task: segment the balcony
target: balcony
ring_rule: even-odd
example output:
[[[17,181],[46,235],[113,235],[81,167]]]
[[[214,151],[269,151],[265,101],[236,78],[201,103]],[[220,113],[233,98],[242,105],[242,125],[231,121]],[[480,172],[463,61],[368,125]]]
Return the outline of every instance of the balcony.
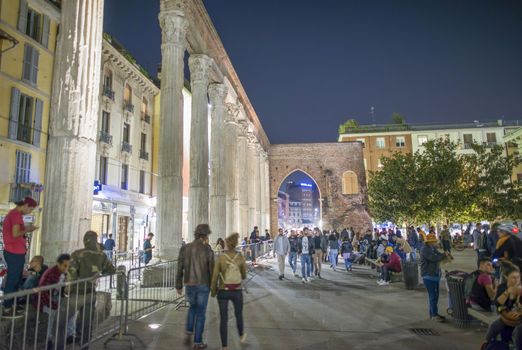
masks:
[[[144,150],[140,150],[140,156],[139,154],[140,159],[148,161],[149,159],[149,153]]]
[[[133,113],[134,111],[134,105],[129,101],[125,101],[124,99],[123,106],[123,110],[128,112]]]
[[[464,143],[462,149],[472,149],[472,144],[470,143]]]
[[[146,114],[147,113],[141,112],[141,120],[150,125],[151,121],[151,116]]]
[[[112,145],[112,139],[113,139],[112,135],[107,132],[103,131],[100,131],[100,134],[99,141],[106,144],[111,145]]]
[[[39,204],[40,200],[40,195],[43,190],[43,185],[35,183],[14,183],[10,185],[10,189],[9,202],[17,202],[21,200],[25,197],[29,196],[36,200]]]
[[[497,142],[484,142],[484,146],[487,148],[494,148],[497,144]]]
[[[122,152],[126,152],[127,153],[132,154],[132,145],[129,143],[124,141],[123,143],[122,141]]]
[[[115,92],[110,88],[112,87],[105,86],[104,85],[102,94],[111,100],[114,101],[115,97]]]

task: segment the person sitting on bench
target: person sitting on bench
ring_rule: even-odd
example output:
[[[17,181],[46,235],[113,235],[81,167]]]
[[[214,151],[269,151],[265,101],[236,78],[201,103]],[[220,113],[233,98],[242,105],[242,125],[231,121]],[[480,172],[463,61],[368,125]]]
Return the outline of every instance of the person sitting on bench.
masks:
[[[472,277],[475,277],[470,291],[468,297],[468,303],[474,310],[492,312],[492,302],[494,301],[496,293],[496,287],[492,277],[494,270],[491,260],[488,258],[483,258],[479,260],[479,269],[472,273]]]
[[[391,277],[391,272],[401,272],[401,260],[398,254],[394,252],[393,247],[387,246],[385,252],[381,258],[383,262],[381,270],[381,280],[377,281],[379,285],[389,285]]]

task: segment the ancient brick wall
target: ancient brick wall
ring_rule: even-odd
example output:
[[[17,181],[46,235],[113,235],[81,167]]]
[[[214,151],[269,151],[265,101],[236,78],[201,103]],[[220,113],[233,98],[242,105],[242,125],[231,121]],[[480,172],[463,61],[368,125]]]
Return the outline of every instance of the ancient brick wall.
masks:
[[[323,229],[335,229],[340,230],[344,227],[353,226],[356,232],[362,233],[371,228],[371,220],[367,210],[368,203],[362,144],[358,142],[347,142],[343,143],[284,144],[277,144],[271,145],[269,153],[271,213],[271,232],[278,232],[277,194],[280,186],[287,176],[297,170],[301,170],[314,179],[318,186],[322,201],[322,213]],[[359,187],[359,194],[344,195],[342,189],[342,178],[345,171],[352,171],[357,175]]]

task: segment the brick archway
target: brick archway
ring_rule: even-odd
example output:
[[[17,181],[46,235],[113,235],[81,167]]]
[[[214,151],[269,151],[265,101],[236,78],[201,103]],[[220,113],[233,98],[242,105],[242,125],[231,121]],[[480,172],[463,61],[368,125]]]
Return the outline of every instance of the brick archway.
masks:
[[[345,227],[353,226],[356,231],[362,233],[371,228],[371,220],[367,211],[367,191],[362,146],[358,141],[350,143],[325,143],[303,144],[287,144],[271,145],[269,155],[270,181],[270,197],[271,231],[275,233],[278,228],[278,208],[277,201],[279,188],[286,177],[296,171],[301,171],[311,177],[317,183],[322,203],[322,213],[323,229],[335,229],[340,230]],[[342,186],[343,174],[347,171],[351,171],[357,175],[360,193],[347,195],[343,194]]]

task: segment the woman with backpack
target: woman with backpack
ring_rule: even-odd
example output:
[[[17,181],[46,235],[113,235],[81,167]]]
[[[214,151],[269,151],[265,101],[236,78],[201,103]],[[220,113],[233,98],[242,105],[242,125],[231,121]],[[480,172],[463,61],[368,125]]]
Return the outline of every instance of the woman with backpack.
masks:
[[[244,332],[243,319],[243,296],[241,283],[247,276],[247,269],[244,257],[236,251],[239,239],[239,233],[234,233],[225,239],[226,250],[220,255],[215,264],[212,276],[211,285],[211,297],[217,296],[218,304],[220,312],[220,333],[223,350],[228,349],[228,333],[227,329],[228,321],[228,302],[232,301],[239,334],[241,343],[245,343],[246,335]]]

